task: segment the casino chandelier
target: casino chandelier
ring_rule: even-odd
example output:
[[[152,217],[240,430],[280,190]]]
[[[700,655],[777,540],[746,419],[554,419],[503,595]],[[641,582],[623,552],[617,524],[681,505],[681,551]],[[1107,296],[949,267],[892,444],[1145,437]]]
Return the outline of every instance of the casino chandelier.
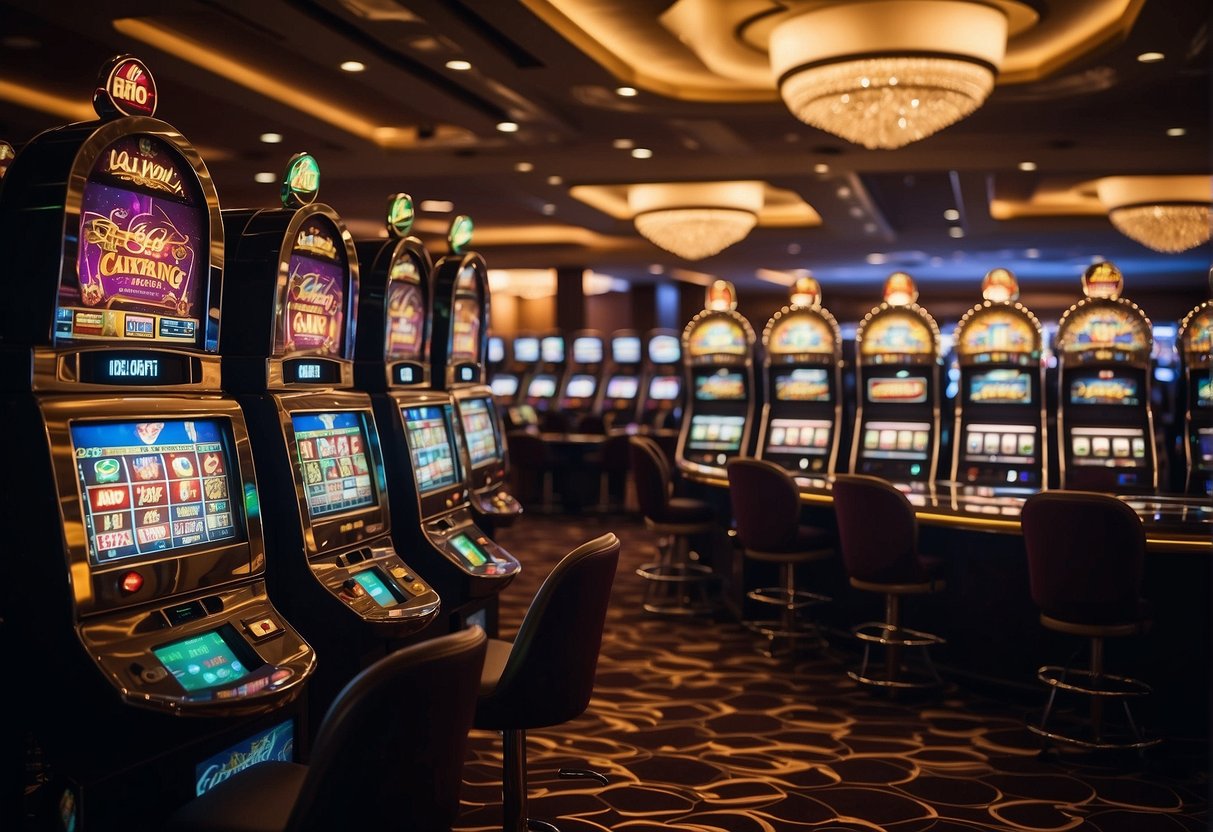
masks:
[[[1109,218],[1118,231],[1152,250],[1164,253],[1176,253],[1188,250],[1209,241],[1213,230],[1210,208],[1213,180],[1206,176],[1128,176],[1103,178],[1097,181],[1096,188],[1100,200],[1109,213]]]
[[[764,204],[764,186],[758,180],[703,183],[660,183],[631,185],[628,191],[629,206],[633,214],[633,222],[638,232],[657,246],[688,260],[699,260],[715,254],[745,238],[757,223],[757,216]]]
[[[785,103],[797,119],[870,149],[893,149],[926,137],[973,113],[990,93],[1006,47],[1008,24],[1006,14],[995,5],[959,0],[879,0],[810,7],[807,11],[787,18],[772,30],[769,47],[771,65]]]

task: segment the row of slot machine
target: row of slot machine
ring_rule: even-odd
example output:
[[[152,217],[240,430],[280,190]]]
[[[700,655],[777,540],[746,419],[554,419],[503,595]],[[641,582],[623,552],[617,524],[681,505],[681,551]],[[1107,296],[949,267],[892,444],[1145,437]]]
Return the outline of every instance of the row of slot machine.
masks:
[[[1049,486],[1120,493],[1154,493],[1158,488],[1158,465],[1150,395],[1152,326],[1142,309],[1122,295],[1124,278],[1112,263],[1100,262],[1087,269],[1082,278],[1083,298],[1065,312],[1056,331],[1060,407],[1052,420],[1046,408],[1043,328],[1035,315],[1018,301],[1017,279],[1007,269],[994,269],[982,283],[982,299],[962,317],[953,336],[960,373],[949,460],[941,460],[941,345],[938,324],[918,302],[912,277],[896,272],[886,282],[883,300],[856,327],[855,410],[849,450],[840,450],[843,434],[842,337],[838,323],[821,303],[820,286],[810,277],[798,282],[791,302],[769,319],[759,341],[747,320],[737,312],[733,285],[719,280],[708,289],[706,307],[690,321],[682,336],[687,368],[687,405],[675,457],[681,469],[720,478],[730,457],[752,455],[776,462],[812,485],[842,470],[879,476],[912,488],[943,479],[966,486],[1035,491]],[[1213,301],[1193,308],[1178,327],[1185,401],[1184,434],[1187,494],[1213,495],[1213,389],[1210,384]],[[1051,454],[1056,452],[1060,481],[1049,483]]]
[[[521,567],[485,530],[521,510],[503,488],[506,460],[501,421],[484,374],[489,305],[486,264],[468,246],[472,223],[462,216],[451,226],[451,253],[434,264],[411,230],[412,200],[400,193],[388,201],[386,238],[355,243],[336,211],[318,202],[319,166],[307,153],[291,158],[283,179],[281,208],[222,211],[203,159],[176,129],[155,118],[156,86],[146,65],[122,55],[103,68],[94,100],[99,120],[48,130],[22,147],[0,183],[0,242],[9,288],[0,316],[0,379],[11,476],[4,477],[2,525],[7,577],[1,598],[4,663],[14,673],[4,731],[3,828],[155,829],[166,811],[264,759],[300,759],[328,703],[359,669],[404,643],[475,623],[494,631],[496,597]]]
[[[519,428],[538,426],[547,414],[559,414],[567,429],[576,430],[595,420],[608,430],[643,429],[674,432],[679,426],[682,407],[683,376],[681,339],[675,330],[654,329],[642,334],[634,330],[617,330],[607,337],[597,330],[579,330],[567,338],[558,332],[518,335],[509,344],[508,357],[504,338],[491,337],[487,346],[492,390],[506,408],[511,426]]]

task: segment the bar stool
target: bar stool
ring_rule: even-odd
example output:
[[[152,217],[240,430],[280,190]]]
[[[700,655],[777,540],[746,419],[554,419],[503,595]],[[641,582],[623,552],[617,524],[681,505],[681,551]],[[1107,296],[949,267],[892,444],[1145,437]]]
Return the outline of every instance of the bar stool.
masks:
[[[224,781],[175,812],[166,827],[173,832],[318,832],[322,830],[399,828],[403,816],[410,830],[422,832],[448,832],[458,817],[462,771],[488,642],[482,629],[476,627],[400,649],[358,674],[336,698],[321,724],[308,765],[285,762],[262,762]]]
[[[646,583],[643,598],[643,610],[654,614],[693,615],[710,613],[717,607],[711,590],[715,577],[710,567],[697,561],[699,555],[690,550],[689,535],[715,532],[715,513],[710,505],[700,500],[674,497],[670,469],[662,448],[650,437],[633,435],[629,442],[631,469],[639,507],[645,519],[646,527],[659,535],[657,561],[643,564],[635,571]]]
[[[1038,669],[1038,679],[1050,689],[1040,723],[1027,728],[1046,741],[1058,741],[1089,749],[1142,749],[1158,744],[1162,740],[1144,738],[1130,711],[1129,701],[1150,694],[1151,687],[1139,680],[1107,673],[1104,668],[1104,639],[1143,635],[1150,626],[1146,604],[1139,595],[1144,563],[1145,532],[1138,514],[1122,501],[1109,495],[1074,491],[1050,491],[1031,496],[1022,507],[1021,521],[1028,561],[1031,597],[1041,611],[1041,625],[1051,630],[1089,639],[1090,657],[1087,668],[1046,665]],[[1090,698],[1089,736],[1062,733],[1047,726],[1059,691]],[[1108,732],[1104,720],[1106,703],[1122,706],[1125,725]]]
[[[737,534],[746,558],[758,562],[777,564],[780,572],[780,586],[760,587],[747,592],[747,597],[757,602],[775,607],[779,618],[744,621],[747,627],[766,636],[767,644],[763,654],[772,658],[776,653],[776,641],[781,638],[787,642],[787,652],[794,652],[799,641],[810,640],[818,647],[824,644],[815,622],[803,618],[799,613],[812,605],[832,600],[827,596],[797,588],[795,581],[795,565],[828,559],[835,553],[830,533],[822,529],[800,524],[800,497],[796,484],[783,468],[766,460],[739,458],[729,462],[727,467],[730,494]]]
[[[546,442],[538,436],[528,433],[514,433],[509,436],[509,445],[511,473],[514,478],[513,490],[516,495],[525,496],[525,502],[530,502],[530,497],[534,492],[531,478],[537,478],[539,484],[538,507],[533,502],[526,508],[539,512],[550,512],[554,510],[553,479],[555,460]]]
[[[917,552],[917,518],[906,496],[885,480],[869,476],[840,474],[835,477],[832,490],[843,562],[853,588],[885,595],[885,621],[860,624],[851,631],[864,645],[861,668],[847,674],[857,682],[890,690],[933,687],[943,683],[928,653],[931,646],[944,643],[944,639],[937,635],[901,626],[900,602],[901,596],[933,594],[944,589],[944,581],[937,576],[943,564],[939,559],[922,555]],[[873,675],[869,669],[871,647],[874,643],[885,647],[883,674]],[[903,666],[903,654],[906,648],[916,648],[922,660],[919,668]]]
[[[525,832],[529,829],[559,831],[552,824],[528,818],[527,791],[526,731],[560,724],[579,716],[586,708],[592,694],[610,594],[619,558],[620,542],[614,534],[607,534],[586,543],[564,557],[537,591],[514,641],[489,640],[474,723],[477,728],[503,732],[503,832]],[[563,778],[591,778],[606,786],[606,777],[583,769],[561,769],[558,775]]]

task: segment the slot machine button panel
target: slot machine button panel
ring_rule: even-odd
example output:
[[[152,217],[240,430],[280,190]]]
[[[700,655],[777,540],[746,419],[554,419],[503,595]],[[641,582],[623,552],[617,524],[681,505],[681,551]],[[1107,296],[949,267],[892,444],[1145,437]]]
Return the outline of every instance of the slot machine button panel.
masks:
[[[258,618],[246,620],[242,622],[245,629],[256,643],[275,636],[281,635],[284,631],[281,625],[271,615]]]

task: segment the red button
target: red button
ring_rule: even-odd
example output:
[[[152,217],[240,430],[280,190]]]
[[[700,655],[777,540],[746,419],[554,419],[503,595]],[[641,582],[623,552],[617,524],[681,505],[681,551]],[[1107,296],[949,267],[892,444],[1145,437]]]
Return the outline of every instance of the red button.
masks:
[[[121,587],[124,592],[132,594],[136,592],[142,587],[144,580],[141,574],[135,571],[129,571],[123,578],[121,582]]]

